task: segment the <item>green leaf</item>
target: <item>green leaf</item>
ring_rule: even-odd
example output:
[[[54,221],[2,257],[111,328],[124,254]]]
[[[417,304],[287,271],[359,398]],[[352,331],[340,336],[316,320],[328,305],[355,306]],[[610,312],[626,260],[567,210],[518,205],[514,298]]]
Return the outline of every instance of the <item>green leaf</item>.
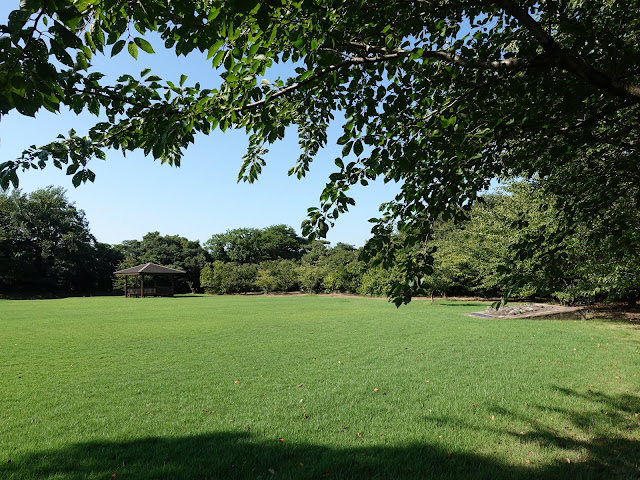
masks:
[[[354,152],[357,156],[360,156],[361,155],[363,151],[363,147],[362,143],[360,139],[358,139],[354,144],[353,148]]]
[[[305,80],[314,74],[314,70],[310,70],[305,72],[299,77],[299,81],[303,81]]]
[[[19,180],[17,174],[18,173],[14,170],[13,170],[9,173],[9,177],[14,188],[15,189],[17,189],[19,185]]]
[[[351,137],[351,133],[347,132],[345,134],[340,137],[337,141],[337,144],[340,145],[344,145],[348,142]]]
[[[188,78],[187,75],[183,74],[180,77],[180,83],[179,81],[180,86],[183,86],[187,79]]]
[[[126,43],[124,40],[118,40],[114,45],[112,48],[111,53],[111,57],[112,57],[118,54],[124,47]]]
[[[145,52],[150,54],[154,54],[155,52],[153,48],[149,42],[143,38],[137,36],[134,40],[135,44],[141,49]]]
[[[215,55],[225,42],[225,41],[224,37],[218,41],[211,47],[209,48],[207,56],[207,60],[208,60]]]
[[[89,66],[89,64],[86,57],[83,52],[78,52],[76,56],[76,66],[78,69],[87,70]]]
[[[102,52],[105,41],[104,35],[101,29],[99,27],[96,31],[95,29],[92,36],[94,43],[97,49],[98,50]]]
[[[217,68],[220,64],[221,63],[224,56],[225,52],[224,50],[219,50],[215,55],[212,61],[212,68]]]
[[[84,177],[82,169],[81,171],[79,171],[73,175],[72,180],[72,182],[73,186],[77,188],[82,182],[82,181]]]
[[[76,48],[80,48],[83,44],[80,38],[78,38],[75,34],[60,23],[56,22],[54,26],[49,29],[56,33],[62,41],[67,47]]]
[[[137,60],[138,50],[137,44],[133,42],[129,42],[127,46],[129,54],[135,59]]]

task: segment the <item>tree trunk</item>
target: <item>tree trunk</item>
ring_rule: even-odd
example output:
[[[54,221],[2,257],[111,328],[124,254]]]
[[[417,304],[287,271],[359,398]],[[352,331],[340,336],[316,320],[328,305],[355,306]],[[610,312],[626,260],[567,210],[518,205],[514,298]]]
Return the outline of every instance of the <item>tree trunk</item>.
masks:
[[[637,303],[638,292],[636,291],[632,291],[628,293],[627,302],[627,307],[632,308],[636,307]]]

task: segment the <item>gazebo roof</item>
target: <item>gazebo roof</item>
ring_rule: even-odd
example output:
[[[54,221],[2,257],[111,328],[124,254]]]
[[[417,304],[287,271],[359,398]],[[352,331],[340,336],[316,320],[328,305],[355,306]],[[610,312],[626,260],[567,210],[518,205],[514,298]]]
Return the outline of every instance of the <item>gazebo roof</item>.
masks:
[[[186,272],[182,270],[170,268],[152,263],[147,263],[121,270],[115,272],[116,275],[139,275],[148,274],[152,275],[175,274],[185,274]]]

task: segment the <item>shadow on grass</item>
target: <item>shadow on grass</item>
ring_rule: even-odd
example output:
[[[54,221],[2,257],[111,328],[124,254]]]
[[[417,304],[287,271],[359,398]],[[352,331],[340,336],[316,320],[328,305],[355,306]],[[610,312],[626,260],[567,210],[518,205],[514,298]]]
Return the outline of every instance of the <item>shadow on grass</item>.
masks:
[[[345,449],[333,449],[309,444],[301,445],[282,443],[277,440],[261,441],[249,433],[219,433],[214,434],[173,438],[150,438],[124,442],[100,442],[76,444],[60,451],[42,451],[25,458],[13,460],[0,467],[1,478],[21,478],[38,479],[51,478],[71,480],[90,478],[176,479],[277,478],[306,479],[335,478],[365,479],[374,478],[408,479],[443,478],[489,479],[506,478],[512,480],[538,478],[602,478],[608,468],[596,457],[579,464],[557,464],[535,469],[504,464],[495,459],[466,453],[447,452],[436,446],[415,444],[399,448],[370,447],[362,446]],[[630,470],[627,477],[635,478]]]
[[[482,301],[474,302],[467,302],[455,301],[449,302],[436,300],[434,303],[440,306],[464,307],[487,307],[487,302],[480,302]]]
[[[640,397],[626,393],[614,395],[610,395],[599,392],[580,393],[570,389],[555,386],[554,390],[559,393],[591,405],[591,407],[574,411],[541,405],[530,405],[536,412],[532,421],[531,415],[513,411],[499,406],[491,407],[490,412],[509,419],[511,424],[524,425],[529,424],[531,428],[525,432],[495,427],[486,427],[484,431],[511,437],[522,443],[545,449],[549,448],[570,451],[581,459],[570,464],[562,465],[564,459],[558,458],[558,465],[547,465],[536,471],[532,478],[577,478],[640,479],[640,417],[636,416],[640,411]],[[465,428],[474,428],[461,422],[459,418],[439,417],[438,422]],[[558,418],[563,423],[552,428],[543,422],[537,421],[535,417],[542,417],[546,415]],[[509,474],[513,478],[519,478],[520,470],[506,468],[502,473]]]
[[[454,425],[458,428],[477,429],[545,449],[549,448],[570,451],[576,457],[569,464],[561,457],[547,464],[515,465],[495,457],[468,452],[447,451],[441,444],[409,444],[401,446],[367,446],[366,435],[349,447],[334,448],[308,443],[295,443],[276,438],[266,439],[250,431],[216,433],[166,438],[155,437],[121,441],[97,441],[73,444],[58,450],[45,450],[14,458],[0,458],[0,479],[46,479],[77,480],[91,478],[174,479],[214,479],[277,478],[304,479],[339,478],[358,479],[382,478],[399,479],[503,479],[515,480],[536,479],[563,479],[640,478],[640,416],[640,397],[627,393],[611,395],[595,391],[580,392],[555,385],[552,389],[560,395],[575,399],[582,406],[576,410],[562,409],[544,404],[527,406],[527,410],[514,411],[498,405],[490,408],[491,413],[510,419],[509,425],[531,425],[527,431],[516,431],[494,424],[484,427],[463,423],[459,417],[440,417],[437,422]],[[536,421],[548,413],[564,423],[551,427],[548,423]],[[538,413],[526,413],[530,408]]]
[[[23,292],[4,292],[0,293],[0,300],[21,300],[25,301],[36,300],[56,300],[70,298],[80,298],[103,297],[114,297],[123,296],[123,293],[113,292],[79,292],[75,293],[71,292],[33,292],[25,291]]]
[[[466,452],[451,452],[436,444],[409,444],[402,446],[367,446],[366,436],[350,447],[332,448],[311,443],[297,444],[275,439],[265,439],[251,432],[217,433],[169,438],[148,438],[126,441],[100,441],[74,444],[59,450],[39,451],[20,458],[0,459],[0,478],[13,478],[78,480],[88,478],[177,479],[224,479],[267,478],[314,479],[331,478],[368,479],[372,478],[413,479],[563,479],[640,478],[640,441],[632,431],[636,426],[630,423],[638,411],[638,397],[631,395],[584,394],[558,387],[557,393],[592,401],[596,411],[560,411],[539,406],[533,408],[563,415],[570,427],[552,428],[534,422],[527,433],[492,426],[485,429],[536,447],[568,449],[580,457],[568,463],[561,458],[548,464],[522,465],[508,464],[498,458]],[[496,407],[492,411],[523,423],[532,421],[527,415]],[[457,427],[474,428],[470,425],[460,425],[460,419],[441,418],[442,423],[455,422]],[[601,406],[609,409],[600,416],[595,416]]]

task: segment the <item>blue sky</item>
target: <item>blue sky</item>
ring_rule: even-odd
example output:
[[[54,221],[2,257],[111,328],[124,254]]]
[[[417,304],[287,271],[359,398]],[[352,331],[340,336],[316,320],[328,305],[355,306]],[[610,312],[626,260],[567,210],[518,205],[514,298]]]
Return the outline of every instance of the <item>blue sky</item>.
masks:
[[[335,170],[334,159],[340,155],[341,148],[334,143],[341,132],[337,123],[330,131],[328,146],[317,156],[310,173],[302,181],[286,175],[299,153],[296,131],[290,131],[284,141],[272,145],[266,158],[268,163],[256,184],[235,183],[247,142],[245,131],[216,132],[208,136],[198,135],[194,144],[186,151],[180,169],[164,165],[138,152],[130,153],[124,158],[121,152],[109,151],[106,161],[93,160],[90,167],[96,174],[95,183],[88,183],[74,189],[70,178],[51,165],[41,171],[25,171],[20,176],[20,187],[23,193],[51,185],[67,188],[67,197],[85,212],[92,232],[99,241],[114,244],[129,239],[140,239],[149,231],[158,231],[162,234],[177,235],[204,242],[214,234],[238,227],[264,227],[275,224],[289,224],[300,233],[300,224],[306,217],[306,208],[318,205],[318,198],[331,172]],[[58,134],[73,128],[82,135],[98,120],[90,114],[75,115],[69,112],[54,114],[44,111],[31,118],[13,112],[0,120],[0,161],[16,159],[25,147],[51,142]],[[204,86],[217,86],[221,80],[202,54],[177,58],[169,53],[162,53],[157,43],[152,41],[157,54],[151,55],[140,52],[137,63],[125,51],[112,59],[99,56],[93,59],[96,70],[115,76],[123,73],[138,74],[145,66],[164,79],[177,81],[182,73],[188,74],[188,83],[200,82]],[[369,218],[377,216],[380,203],[393,199],[399,186],[378,181],[352,190],[357,205],[337,222],[326,238],[333,243],[344,242],[362,246],[370,234]],[[18,7],[19,0],[4,0],[0,6],[0,22],[5,22],[10,11]]]

